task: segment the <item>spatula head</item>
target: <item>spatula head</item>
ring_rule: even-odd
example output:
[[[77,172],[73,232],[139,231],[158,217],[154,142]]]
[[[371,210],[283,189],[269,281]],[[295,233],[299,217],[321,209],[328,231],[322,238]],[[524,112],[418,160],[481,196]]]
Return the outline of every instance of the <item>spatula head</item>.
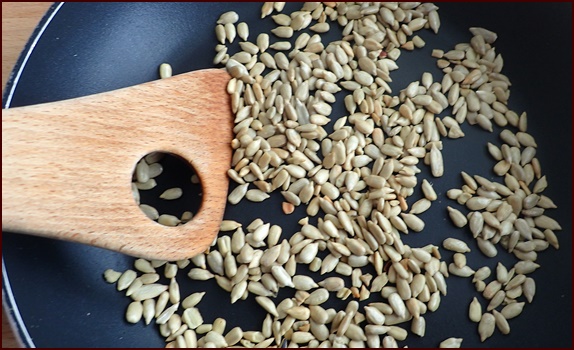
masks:
[[[110,92],[46,104],[2,110],[2,229],[78,242],[105,248],[148,259],[177,260],[191,257],[207,248],[218,232],[225,206],[228,187],[227,171],[230,165],[233,116],[226,87],[230,77],[223,69],[208,69],[188,73]],[[175,227],[163,226],[147,218],[135,204],[130,185],[136,162],[154,150],[178,155],[192,165],[200,179],[202,187],[202,201],[199,211],[189,223]]]

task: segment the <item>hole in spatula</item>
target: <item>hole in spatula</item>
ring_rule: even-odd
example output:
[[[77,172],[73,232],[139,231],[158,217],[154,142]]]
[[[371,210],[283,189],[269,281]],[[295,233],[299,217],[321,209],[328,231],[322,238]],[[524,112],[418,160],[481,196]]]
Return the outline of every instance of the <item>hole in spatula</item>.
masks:
[[[200,208],[202,197],[202,189],[199,179],[194,170],[188,163],[176,155],[162,152],[154,152],[147,155],[138,162],[134,171],[132,179],[132,191],[137,205],[147,217],[163,225],[170,226],[182,225],[191,220]]]

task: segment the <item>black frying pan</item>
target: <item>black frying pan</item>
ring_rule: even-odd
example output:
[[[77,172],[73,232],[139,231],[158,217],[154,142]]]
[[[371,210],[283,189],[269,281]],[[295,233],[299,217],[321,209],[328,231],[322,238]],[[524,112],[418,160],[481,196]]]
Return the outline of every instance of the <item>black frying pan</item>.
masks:
[[[453,276],[448,279],[448,293],[437,312],[426,314],[427,330],[424,339],[411,334],[400,346],[433,347],[448,337],[463,337],[463,346],[530,347],[571,347],[572,281],[571,159],[572,5],[567,3],[441,3],[439,12],[442,24],[438,37],[426,29],[418,33],[428,45],[414,54],[404,52],[399,61],[400,70],[393,75],[393,92],[404,88],[408,82],[419,79],[423,71],[431,71],[437,80],[441,76],[430,55],[431,48],[450,49],[456,44],[470,40],[469,26],[483,26],[499,34],[495,47],[505,60],[504,72],[513,82],[510,107],[518,112],[528,111],[530,131],[539,143],[538,155],[550,186],[545,192],[559,207],[548,214],[559,221],[563,228],[558,234],[561,250],[549,249],[539,255],[540,269],[530,275],[537,281],[537,293],[533,304],[527,305],[519,317],[510,321],[511,335],[503,336],[498,331],[485,343],[479,343],[476,325],[467,320],[468,305],[473,296],[478,296],[470,280]],[[258,21],[261,3],[67,3],[53,6],[34,34],[18,63],[3,100],[3,108],[54,101],[106,91],[157,79],[157,66],[163,62],[171,62],[175,74],[191,70],[211,67],[215,43],[214,24],[220,14],[234,8],[243,20],[251,24],[251,40],[259,30],[270,31],[272,20]],[[3,232],[3,300],[26,346],[43,347],[162,347],[164,343],[155,326],[131,325],[124,321],[125,309],[131,301],[102,280],[102,272],[108,268],[123,270],[132,267],[134,258],[87,246]],[[492,134],[466,124],[462,127],[467,136],[461,141],[444,140],[445,177],[433,180],[425,165],[421,176],[433,181],[440,198],[422,217],[427,225],[424,232],[404,237],[404,242],[414,247],[431,243],[439,245],[445,237],[460,237],[469,242],[472,252],[468,254],[469,265],[476,268],[486,265],[494,268],[498,260],[511,267],[515,258],[501,251],[496,259],[484,259],[467,230],[456,230],[446,218],[446,204],[460,207],[445,197],[446,190],[461,186],[460,170],[494,179],[491,160],[486,153],[485,141],[497,142],[498,129]],[[230,306],[228,293],[222,291],[214,282],[192,282],[181,278],[182,294],[203,290],[209,291],[199,306],[207,323],[221,316],[228,320],[228,329],[239,325],[245,330],[259,330],[265,314],[252,298]],[[280,195],[275,194],[262,206],[244,202],[239,206],[227,208],[225,217],[247,223],[257,217],[283,226],[284,235],[298,231],[297,219],[304,216],[304,208],[300,207],[289,218],[280,213]],[[443,250],[443,259],[451,262],[451,253]],[[286,11],[298,9],[299,4],[287,4]],[[327,43],[338,35],[333,33],[322,40]],[[162,179],[167,187],[178,179]],[[292,295],[291,291],[282,291],[280,298]],[[331,304],[341,309],[347,303]]]

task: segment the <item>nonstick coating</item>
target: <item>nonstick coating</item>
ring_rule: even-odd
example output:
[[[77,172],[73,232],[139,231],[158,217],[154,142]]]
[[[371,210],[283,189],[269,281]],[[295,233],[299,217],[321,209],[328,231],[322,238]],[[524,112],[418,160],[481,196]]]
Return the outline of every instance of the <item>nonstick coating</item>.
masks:
[[[486,343],[479,342],[476,325],[468,321],[467,310],[473,296],[480,297],[469,280],[453,276],[448,279],[448,293],[437,312],[425,314],[427,327],[424,339],[411,334],[400,346],[433,347],[448,337],[463,337],[465,347],[571,347],[572,281],[571,199],[572,157],[571,146],[572,4],[566,3],[438,3],[442,25],[438,36],[426,29],[418,33],[428,45],[414,53],[402,52],[391,86],[395,94],[427,70],[432,72],[436,81],[442,77],[429,53],[433,48],[450,49],[457,43],[471,40],[467,27],[482,26],[499,33],[495,45],[505,62],[504,72],[512,81],[510,107],[517,112],[528,111],[529,129],[538,142],[538,156],[550,184],[545,193],[560,207],[547,213],[561,223],[563,231],[557,232],[561,248],[557,251],[552,248],[539,254],[540,269],[531,275],[537,282],[537,293],[533,304],[527,304],[519,317],[510,321],[512,333],[505,337],[497,331]],[[157,68],[162,61],[171,63],[175,74],[211,66],[215,45],[214,24],[220,14],[234,8],[242,20],[252,24],[250,40],[254,40],[257,31],[272,29],[272,20],[258,21],[261,3],[65,3],[57,12],[41,36],[24,67],[21,57],[18,67],[23,70],[18,80],[10,83],[15,88],[8,107],[12,107],[61,100],[115,89],[157,79]],[[4,300],[13,317],[22,320],[19,331],[28,346],[47,347],[163,347],[164,343],[155,325],[127,324],[123,317],[130,299],[103,281],[102,274],[107,267],[121,271],[132,267],[133,258],[88,246],[4,232],[2,238]],[[445,177],[433,179],[423,164],[421,176],[433,182],[440,199],[422,216],[427,228],[421,233],[404,236],[404,242],[414,247],[431,243],[439,245],[445,237],[460,237],[469,242],[472,252],[468,254],[469,265],[475,269],[486,264],[494,269],[498,260],[510,267],[517,260],[500,249],[496,259],[486,259],[480,253],[468,230],[455,229],[447,218],[445,206],[461,207],[445,197],[446,190],[461,186],[460,170],[494,179],[491,161],[486,152],[486,141],[498,143],[499,127],[492,134],[464,123],[462,127],[467,136],[460,140],[444,140]],[[207,323],[221,316],[228,320],[227,329],[240,325],[244,330],[259,330],[265,314],[252,298],[230,306],[229,296],[212,281],[193,283],[181,277],[182,295],[201,290],[209,291],[199,306]],[[264,205],[242,202],[239,206],[227,208],[225,217],[247,224],[257,217],[283,226],[284,237],[298,230],[297,220],[304,216],[304,208],[300,207],[289,217],[280,212],[280,196],[276,193]],[[341,96],[333,114],[343,116]],[[442,249],[444,261],[451,262],[452,254]],[[297,9],[299,4],[287,4],[286,11]],[[334,40],[339,33],[323,39],[324,43]],[[283,291],[280,296],[289,297],[293,291]],[[305,273],[307,267],[299,266],[298,273]]]

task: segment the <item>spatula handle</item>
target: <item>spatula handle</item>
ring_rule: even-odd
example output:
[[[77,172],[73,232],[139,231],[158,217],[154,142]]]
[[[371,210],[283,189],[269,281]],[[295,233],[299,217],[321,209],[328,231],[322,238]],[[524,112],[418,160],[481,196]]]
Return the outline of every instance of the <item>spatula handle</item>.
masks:
[[[169,260],[188,258],[206,249],[217,233],[225,206],[228,187],[227,172],[231,158],[232,117],[228,96],[225,90],[229,76],[224,71],[212,69],[184,74],[136,86],[105,93],[58,102],[2,110],[2,229],[84,243],[140,257]],[[203,197],[200,209],[191,222],[177,227],[167,227],[149,220],[140,210],[134,200],[130,184],[137,161],[153,151],[169,152],[180,156],[191,164],[201,180]]]

